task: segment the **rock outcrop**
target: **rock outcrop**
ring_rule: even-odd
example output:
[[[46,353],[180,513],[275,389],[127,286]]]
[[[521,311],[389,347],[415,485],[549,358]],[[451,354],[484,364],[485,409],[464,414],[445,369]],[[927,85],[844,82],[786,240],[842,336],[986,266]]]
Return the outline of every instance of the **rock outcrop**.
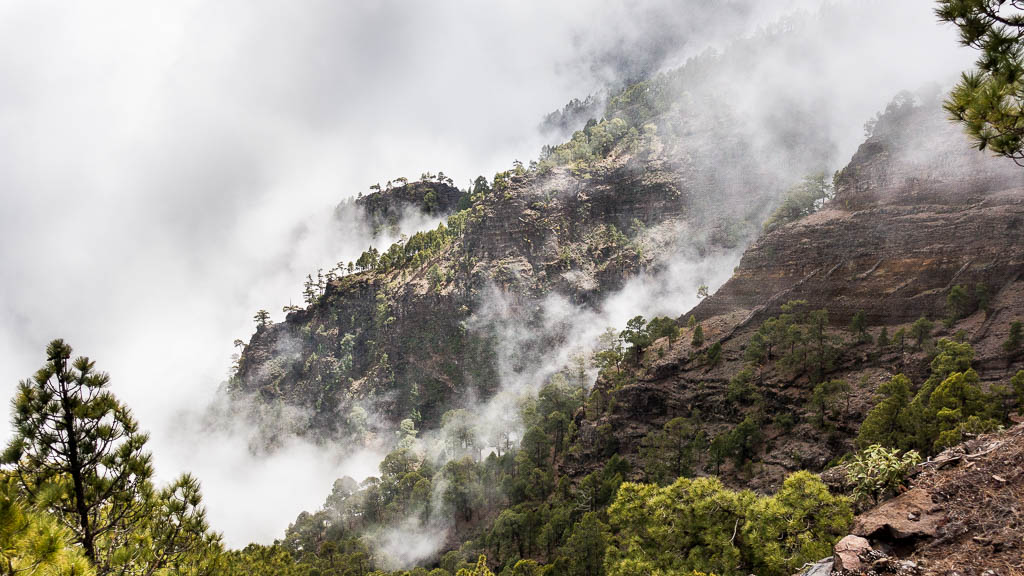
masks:
[[[403,217],[414,216],[421,213],[430,216],[444,216],[455,212],[466,194],[448,181],[418,181],[377,191],[357,198],[354,204],[362,209],[363,215],[375,231],[383,227],[395,227]]]
[[[912,489],[859,516],[852,530],[852,534],[861,537],[878,537],[896,541],[904,541],[923,538],[932,538],[936,536],[945,521],[942,511],[942,507],[933,502],[931,495],[927,491],[920,489]]]
[[[919,108],[886,118],[837,176],[835,197],[824,210],[761,237],[746,253],[732,279],[693,311],[699,320],[740,311],[757,316],[773,313],[788,299],[807,299],[811,308],[828,307],[832,321],[846,323],[855,312],[863,309],[870,324],[897,324],[942,311],[949,288],[955,284],[987,283],[994,294],[1015,281],[1024,270],[1024,170],[1004,159],[991,157],[972,148],[964,135],[933,108]]]
[[[386,428],[409,416],[428,427],[437,426],[444,411],[490,395],[507,375],[498,373],[498,327],[486,314],[496,307],[509,311],[502,321],[520,324],[530,340],[511,363],[516,371],[569,334],[544,329],[542,302],[554,294],[577,306],[594,307],[640,273],[659,270],[669,256],[683,249],[706,256],[734,251],[749,242],[783,186],[779,177],[756,170],[722,170],[722,150],[752,152],[740,131],[723,132],[721,114],[705,121],[674,110],[668,118],[651,121],[649,135],[627,134],[590,163],[502,173],[495,177],[493,187],[460,200],[470,207],[452,216],[444,230],[427,241],[434,243],[398,266],[371,266],[333,280],[308,308],[290,313],[285,322],[259,329],[245,348],[229,389],[235,397],[253,399],[256,413],[287,412],[287,429],[322,436],[363,432],[360,420]],[[426,189],[450,207],[458,191],[446,184],[416,183],[359,199],[369,213],[392,217],[396,207],[420,201]],[[662,136],[652,127],[664,120],[674,123]],[[365,418],[366,410],[382,418]]]
[[[844,538],[835,546],[833,574],[844,576],[866,574],[900,574],[930,576],[957,574],[972,576],[1019,573],[1024,566],[1024,526],[1020,513],[1024,505],[1024,423],[1007,430],[978,437],[949,449],[917,467],[910,480],[911,488],[906,492],[858,515],[851,535]]]
[[[703,345],[693,346],[688,328],[671,346],[665,339],[650,346],[638,371],[624,382],[606,378],[597,389],[614,400],[606,413],[578,421],[585,445],[569,468],[582,475],[611,450],[625,455],[642,471],[639,449],[644,437],[674,417],[696,418],[708,440],[732,431],[747,415],[760,414],[753,460],[742,466],[706,455],[697,462],[697,473],[719,474],[738,485],[769,490],[796,469],[821,470],[831,461],[852,450],[856,430],[873,403],[876,386],[902,371],[918,384],[928,375],[930,356],[913,345],[876,347],[873,343],[884,327],[889,336],[925,316],[937,325],[929,338],[952,337],[960,330],[976,350],[975,365],[985,383],[1005,383],[1021,365],[1019,354],[1008,356],[1001,347],[1012,321],[1024,318],[1024,171],[1008,160],[990,157],[972,148],[956,126],[950,126],[937,106],[903,108],[882,118],[875,131],[836,178],[836,196],[819,211],[763,234],[744,254],[731,279],[692,311],[705,336]],[[749,363],[744,356],[754,333],[789,301],[802,301],[802,310],[826,310],[829,323],[821,334],[834,355],[817,379],[803,369],[780,366],[778,361],[751,368],[758,401],[743,400],[729,385]],[[811,400],[816,380],[842,380],[848,387],[840,409],[818,422]],[[988,301],[981,306],[948,327],[939,322],[951,315],[946,302],[952,287],[959,285]],[[855,313],[862,312],[868,328],[860,336],[847,329]],[[710,363],[706,354],[712,345],[721,345],[720,357]]]
[[[834,552],[832,568],[833,571],[841,571],[860,572],[866,568],[866,562],[862,560],[862,556],[866,556],[872,549],[867,539],[854,535],[848,535],[840,540],[834,547]]]

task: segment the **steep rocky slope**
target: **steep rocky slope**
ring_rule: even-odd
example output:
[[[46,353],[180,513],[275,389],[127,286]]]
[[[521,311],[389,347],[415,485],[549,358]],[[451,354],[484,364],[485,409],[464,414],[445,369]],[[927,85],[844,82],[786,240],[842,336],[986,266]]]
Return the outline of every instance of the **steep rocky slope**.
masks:
[[[517,398],[523,431],[514,431],[516,414],[498,414],[496,424],[469,412],[450,418],[440,434],[419,434],[469,398],[486,398],[512,373],[546,357],[574,325],[551,331],[544,314],[545,297],[556,294],[573,303],[578,314],[595,306],[629,279],[664,266],[680,248],[704,256],[745,244],[783,183],[759,173],[718,172],[708,137],[716,133],[708,123],[703,137],[654,136],[619,142],[582,164],[524,167],[470,191],[470,207],[450,217],[447,225],[361,260],[360,270],[331,281],[307,309],[292,312],[284,323],[260,327],[246,348],[232,389],[238,398],[257,398],[257,409],[282,412],[300,433],[365,439],[377,430],[393,438],[396,420],[407,417],[377,477],[339,482],[321,510],[300,515],[286,533],[285,549],[316,563],[326,541],[344,544],[353,559],[370,555],[383,566],[439,563],[453,569],[479,554],[508,569],[523,561],[550,563],[555,571],[584,552],[576,547],[584,530],[598,535],[622,480],[667,484],[679,477],[717,475],[730,487],[773,493],[791,471],[818,471],[834,490],[845,490],[842,460],[856,450],[858,431],[888,384],[900,373],[909,376],[908,403],[934,379],[944,385],[977,370],[981,387],[963,386],[964,411],[943,412],[937,403],[899,415],[952,422],[957,440],[1006,425],[1024,393],[1005,385],[1024,366],[1021,343],[1006,347],[1011,323],[1024,317],[1020,275],[1024,262],[1019,226],[1024,213],[1024,171],[971,149],[935,104],[917,106],[904,99],[889,107],[845,169],[834,176],[834,197],[807,205],[802,217],[775,219],[746,250],[730,280],[681,319],[656,323],[673,336],[645,342],[636,319],[594,356],[603,369],[593,389],[584,392],[568,369],[562,377],[539,377],[545,387],[531,399]],[[930,559],[946,552],[972,554],[963,534],[1013,550],[1003,537],[969,519],[945,540],[918,491],[918,519],[934,533]],[[435,547],[396,564],[396,539],[429,533]],[[813,556],[823,553],[848,526],[844,523],[818,541]],[[739,519],[723,522],[723,547],[734,547]],[[925,435],[922,450],[931,455],[950,445]],[[494,303],[513,311],[494,321],[483,320]],[[901,554],[908,542],[899,542],[886,554]],[[605,543],[591,554],[600,564]],[[861,530],[877,539],[877,527]]]
[[[432,185],[428,189],[448,207],[459,201],[469,205],[435,230],[417,234],[379,254],[364,254],[351,273],[329,281],[306,309],[292,312],[283,323],[260,327],[244,349],[229,391],[266,419],[271,416],[291,430],[320,437],[354,435],[361,437],[372,428],[388,429],[407,416],[425,427],[436,426],[445,410],[491,394],[506,375],[498,374],[496,326],[478,313],[498,300],[526,330],[543,325],[542,298],[555,293],[575,305],[593,308],[641,272],[655,274],[681,251],[705,257],[738,249],[749,242],[786,183],[782,176],[760,169],[723,169],[736,154],[756,155],[757,146],[730,122],[727,111],[713,102],[699,112],[671,103],[658,114],[636,112],[637,103],[627,100],[600,122],[592,122],[570,142],[549,152],[541,162],[497,174],[491,183],[481,177],[459,200],[450,184]],[[567,334],[537,329],[511,369],[519,370]],[[421,199],[425,182],[389,189],[389,204],[411,205],[405,198]],[[371,195],[358,201],[374,214],[395,212],[381,207],[386,201]],[[788,150],[788,164],[801,165],[807,154]]]
[[[294,312],[281,324],[260,328],[243,350],[237,370],[228,387],[235,399],[247,399],[250,410],[289,429],[318,436],[362,435],[367,427],[383,431],[407,416],[425,427],[435,427],[444,411],[486,398],[498,387],[519,376],[568,334],[544,329],[543,301],[553,295],[591,312],[639,274],[669,270],[681,253],[692,262],[729,261],[758,234],[761,224],[789,185],[835,161],[828,121],[800,90],[781,86],[767,111],[736,100],[735,78],[728,72],[748,62],[749,51],[779,51],[784,31],[770,31],[718,53],[707,52],[676,69],[655,75],[608,96],[603,112],[561,144],[545,147],[537,160],[487,178],[477,178],[469,190],[456,191],[444,177],[425,194],[430,179],[386,189],[388,196],[371,195],[361,201],[374,228],[393,223],[396,215],[413,208],[443,215],[453,204],[459,211],[429,236],[414,235],[383,254],[369,254],[317,293],[305,310]],[[495,367],[502,339],[487,311],[502,308],[502,324],[522,326],[517,350]]]
[[[822,575],[901,574],[909,576],[927,576],[953,573],[974,576],[985,574],[1018,574],[1024,571],[1024,524],[1021,517],[1024,499],[1024,426],[1019,424],[1005,431],[982,436],[946,450],[911,472],[906,491],[858,515],[850,534],[836,546],[836,554],[804,572],[806,576]]]
[[[1024,269],[1024,173],[1011,162],[989,157],[969,147],[966,139],[944,119],[937,106],[906,106],[888,112],[836,180],[836,196],[821,210],[762,235],[744,255],[732,278],[692,312],[706,336],[702,346],[692,346],[689,328],[671,346],[664,338],[646,351],[642,367],[628,379],[602,377],[596,389],[610,399],[598,414],[577,414],[582,446],[571,466],[581,474],[611,452],[628,454],[638,476],[644,465],[639,453],[644,438],[672,418],[685,417],[697,422],[708,439],[730,432],[749,416],[757,422],[752,458],[743,467],[728,460],[716,462],[707,450],[699,457],[701,473],[719,472],[734,483],[765,489],[777,485],[787,472],[803,468],[816,470],[853,449],[852,441],[879,385],[901,371],[920,383],[928,373],[929,347],[919,350],[915,344],[876,346],[874,341],[884,328],[890,337],[922,316],[936,321],[930,339],[953,337],[959,330],[977,351],[973,365],[986,383],[1005,383],[1021,365],[1019,357],[1009,358],[1001,347],[1012,321],[1024,318],[1021,273]],[[783,367],[778,359],[754,365],[746,353],[756,332],[789,301],[805,301],[799,310],[827,310],[822,340],[832,355],[817,373],[804,367]],[[811,400],[816,382],[839,379],[849,384],[829,415],[819,423]],[[958,284],[973,295],[965,317],[947,327],[939,322],[949,316],[948,294]],[[731,383],[745,367],[751,367],[757,401],[738,398]],[[867,324],[866,334],[855,334],[847,327],[860,310]],[[721,361],[709,363],[706,352],[717,343],[721,345]]]

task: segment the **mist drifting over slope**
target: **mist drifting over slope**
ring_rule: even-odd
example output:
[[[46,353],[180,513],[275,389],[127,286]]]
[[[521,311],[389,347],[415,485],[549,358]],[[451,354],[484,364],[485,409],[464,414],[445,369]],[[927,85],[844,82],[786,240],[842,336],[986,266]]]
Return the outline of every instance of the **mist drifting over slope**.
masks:
[[[775,108],[779,94],[795,95],[822,116],[823,138],[835,144],[832,169],[846,160],[862,136],[861,125],[897,91],[933,82],[944,85],[972,59],[956,46],[954,31],[936,26],[928,1],[836,2],[818,13],[818,2],[674,2],[651,0],[626,5],[612,2],[522,3],[312,3],[300,11],[285,2],[176,3],[157,6],[125,2],[70,6],[41,2],[13,2],[0,6],[0,268],[4,271],[0,285],[0,390],[9,398],[17,382],[39,367],[45,342],[61,336],[112,374],[114,388],[151,432],[158,474],[164,479],[187,469],[201,477],[212,523],[235,546],[276,538],[299,510],[319,506],[336,476],[373,474],[379,455],[336,456],[298,441],[268,458],[249,456],[241,422],[210,438],[180,425],[213,400],[229,365],[232,339],[248,337],[253,312],[265,307],[279,320],[280,305],[300,301],[301,281],[308,272],[354,258],[371,242],[364,229],[337,226],[330,213],[335,204],[376,182],[443,169],[460,183],[534,157],[544,141],[534,128],[543,115],[573,98],[591,94],[757,32],[761,26],[782,27],[794,40],[767,52],[743,54],[742,43],[717,76],[735,98],[735,106],[767,133],[786,132],[786,110]],[[600,324],[642,313],[679,314],[692,304],[692,268],[677,268],[681,298],[668,298],[661,281],[639,280],[607,303]],[[719,262],[700,275],[709,283],[724,281],[732,264]]]

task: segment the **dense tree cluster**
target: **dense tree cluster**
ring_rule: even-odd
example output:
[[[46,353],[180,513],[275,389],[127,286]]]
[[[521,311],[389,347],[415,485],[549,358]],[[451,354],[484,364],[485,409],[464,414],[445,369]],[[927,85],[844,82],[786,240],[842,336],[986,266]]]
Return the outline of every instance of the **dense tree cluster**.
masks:
[[[444,223],[440,223],[436,229],[416,233],[407,239],[394,243],[385,252],[380,252],[372,247],[362,253],[355,263],[356,271],[369,270],[378,270],[385,273],[398,269],[409,267],[418,267],[448,244],[454,235]]]
[[[545,146],[542,150],[537,169],[542,173],[554,167],[567,165],[584,167],[606,156],[614,146],[624,139],[632,143],[641,138],[637,128],[629,126],[626,121],[620,118],[612,118],[599,121],[591,119],[582,130],[576,131],[568,142],[553,147]]]
[[[977,372],[970,367],[975,353],[969,344],[943,339],[937,343],[937,352],[931,363],[931,375],[915,390],[911,381],[901,373],[879,388],[879,400],[867,416],[860,429],[857,442],[861,446],[877,445],[904,450],[913,450],[929,455],[960,442],[965,433],[978,433],[992,431],[1009,422],[1008,415],[1011,409],[1024,403],[1024,398],[1015,390],[1005,387],[997,386],[987,392],[982,389]]]
[[[833,367],[843,344],[828,332],[829,322],[828,311],[824,309],[807,311],[807,301],[795,300],[781,306],[782,313],[765,321],[753,336],[745,351],[745,359],[754,366],[761,366],[768,362],[775,361],[779,367],[794,377],[805,374],[814,382],[820,382]]]
[[[649,573],[653,570],[715,570],[719,574],[761,573],[786,574],[808,560],[822,556],[847,528],[852,516],[847,500],[830,495],[819,479],[805,472],[792,476],[774,497],[727,490],[715,478],[689,479],[694,451],[705,443],[701,432],[688,419],[674,419],[644,443],[644,459],[666,487],[623,483],[631,469],[626,461],[613,453],[602,467],[572,483],[556,466],[574,446],[578,433],[567,415],[597,400],[557,376],[520,409],[524,430],[517,444],[509,430],[498,426],[487,439],[464,410],[447,413],[442,435],[444,456],[438,461],[425,456],[411,423],[404,426],[398,446],[381,464],[381,475],[359,484],[349,480],[340,480],[320,511],[300,514],[280,543],[267,547],[252,546],[231,555],[236,561],[263,564],[252,573],[311,574],[383,574],[366,537],[412,518],[426,528],[436,521],[453,523],[475,537],[435,561],[435,565],[392,574],[407,576],[449,576],[456,574],[570,575],[575,576]],[[746,421],[733,436],[739,445],[756,434],[756,425]],[[675,509],[686,522],[675,522],[656,510]]]
[[[607,512],[612,534],[605,565],[607,576],[629,576],[643,574],[676,574],[698,571],[726,575],[758,574],[783,576],[794,573],[805,563],[828,555],[835,541],[845,535],[852,521],[851,507],[846,499],[832,495],[818,477],[801,471],[789,477],[775,495],[761,498],[748,491],[737,492],[727,489],[715,478],[680,478],[667,487],[628,483],[623,485]]]

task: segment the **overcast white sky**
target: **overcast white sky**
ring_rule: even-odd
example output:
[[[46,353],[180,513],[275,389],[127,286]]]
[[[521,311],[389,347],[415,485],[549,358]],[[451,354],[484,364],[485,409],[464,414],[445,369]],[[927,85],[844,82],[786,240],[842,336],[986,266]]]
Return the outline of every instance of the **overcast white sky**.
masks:
[[[180,411],[206,406],[229,367],[233,338],[248,339],[256,308],[276,312],[291,298],[298,301],[304,274],[361,252],[364,242],[326,225],[332,205],[379,181],[441,169],[461,183],[535,157],[543,141],[534,129],[544,114],[646,64],[658,64],[751,30],[812,1],[589,1],[289,2],[281,1],[61,2],[0,0],[0,397],[9,398],[17,382],[42,365],[45,342],[61,336],[111,374],[114,389],[149,430],[161,479],[189,469],[200,476],[214,526],[234,545],[277,537],[298,511],[321,503],[339,467],[332,459],[301,445],[271,461],[253,461],[233,439],[199,440],[181,429]],[[884,6],[889,24],[845,32],[873,47],[864,51],[852,40],[836,66],[880,66],[878,103],[928,77],[944,80],[971,59],[955,49],[955,34],[937,27],[928,1],[861,2],[866,23]],[[856,134],[875,102],[859,102],[842,122]],[[367,456],[361,468],[371,470],[376,462]],[[843,69],[820,82],[848,75]]]

